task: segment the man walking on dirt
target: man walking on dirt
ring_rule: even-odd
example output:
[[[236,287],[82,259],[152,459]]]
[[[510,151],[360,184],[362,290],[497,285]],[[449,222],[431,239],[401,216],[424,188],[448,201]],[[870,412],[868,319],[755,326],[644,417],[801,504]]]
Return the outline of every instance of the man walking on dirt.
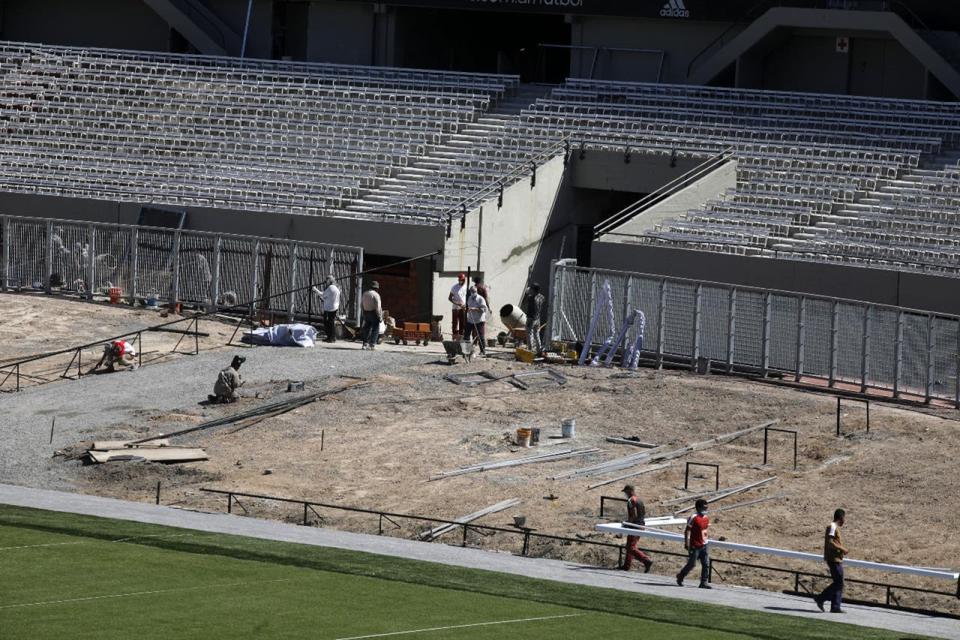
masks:
[[[645,506],[642,500],[637,496],[633,485],[627,485],[622,489],[627,498],[628,522],[631,524],[643,526],[645,523]],[[636,548],[639,540],[639,536],[631,536],[627,535],[626,556],[622,569],[625,571],[630,571],[634,557],[644,565],[644,573],[648,573],[652,566],[653,562],[645,553]]]
[[[824,603],[830,600],[831,606],[830,613],[845,613],[841,607],[844,582],[843,557],[848,551],[841,541],[840,530],[845,521],[845,509],[836,509],[832,523],[826,528],[824,544],[824,558],[830,572],[832,582],[820,595],[815,598],[815,602],[820,611],[824,611]]]
[[[677,584],[683,587],[683,581],[686,576],[695,566],[698,560],[701,564],[701,574],[699,587],[703,589],[711,589],[709,582],[709,566],[710,562],[708,548],[707,530],[709,526],[709,519],[707,515],[707,501],[701,498],[695,502],[696,514],[689,518],[684,532],[684,545],[689,555],[687,563],[676,576]]]

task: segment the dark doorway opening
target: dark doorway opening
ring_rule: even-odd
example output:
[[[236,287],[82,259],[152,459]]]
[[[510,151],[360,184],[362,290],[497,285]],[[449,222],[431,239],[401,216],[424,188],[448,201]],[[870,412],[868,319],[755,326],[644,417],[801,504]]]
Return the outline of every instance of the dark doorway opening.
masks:
[[[544,56],[539,44],[570,45],[570,26],[561,15],[528,14],[490,11],[443,10],[410,8],[398,8],[396,15],[396,64],[400,66],[474,72],[519,74],[524,82],[562,82],[568,75],[570,59],[568,50],[552,50],[550,56]]]

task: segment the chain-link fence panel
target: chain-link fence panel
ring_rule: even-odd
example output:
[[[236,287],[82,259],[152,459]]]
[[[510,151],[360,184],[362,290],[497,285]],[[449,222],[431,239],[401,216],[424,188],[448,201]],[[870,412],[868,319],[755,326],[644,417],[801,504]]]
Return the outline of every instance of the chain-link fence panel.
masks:
[[[8,272],[6,276],[8,286],[19,287],[43,286],[46,242],[45,224],[40,222],[10,221],[9,226],[10,241],[4,245],[10,250],[6,260]]]
[[[605,282],[610,282],[614,306],[619,311],[610,323],[608,311],[602,310],[592,342],[598,346],[620,326],[622,309],[640,307],[646,315],[645,350],[658,352],[657,336],[663,335],[662,354],[692,360],[699,344],[699,356],[721,361],[727,360],[731,301],[734,310],[733,365],[750,369],[763,367],[765,342],[769,369],[876,388],[925,397],[928,387],[931,396],[957,402],[960,339],[960,317],[930,316],[910,310],[783,292],[734,287],[646,275],[587,269],[561,265],[556,268],[552,305],[555,337],[566,340],[584,341],[595,310],[597,297]],[[621,289],[624,276],[630,278],[627,287]],[[665,305],[660,309],[661,291]]]
[[[257,241],[231,236],[226,236],[221,239],[219,278],[219,297],[218,304],[228,307],[239,304],[250,302],[258,297],[259,291],[254,285],[254,248]]]
[[[167,300],[172,292],[175,261],[174,242],[174,233],[164,230],[140,229],[138,233],[137,284],[137,295],[146,298],[156,298],[160,300]]]
[[[213,279],[214,256],[216,237],[212,235],[181,232],[178,263],[179,287],[179,297],[181,301],[197,304],[206,305],[211,302]]]
[[[770,314],[769,339],[769,368],[782,371],[795,372],[797,368],[797,350],[800,302],[799,297],[777,294],[771,294],[769,300]]]
[[[755,367],[763,367],[763,342],[765,299],[763,293],[738,288],[735,293],[733,363]]]
[[[831,377],[832,323],[833,304],[828,301],[807,298],[805,306],[804,323],[804,331],[803,374],[827,378]]]
[[[876,307],[871,307],[869,333],[867,371],[867,386],[892,389],[897,374],[896,357],[897,325],[898,311],[889,309]]]
[[[862,383],[864,305],[840,303],[837,309],[837,319],[836,370],[836,379],[848,382]]]
[[[711,360],[726,362],[729,343],[729,306],[731,293],[730,289],[704,285],[701,289],[700,340],[700,356]]]
[[[51,270],[50,281],[51,287],[59,287],[62,291],[79,293],[87,291],[90,286],[88,268],[90,245],[90,229],[86,225],[55,223],[50,223],[50,230]],[[94,245],[98,244],[95,236]]]
[[[93,278],[93,291],[98,292],[106,291],[112,287],[118,287],[124,295],[132,295],[131,251],[132,235],[132,230],[125,227],[97,226],[93,228],[95,252]]]
[[[928,316],[915,314],[904,314],[903,321],[902,352],[902,361],[900,375],[901,391],[918,396],[926,396],[926,391],[928,356]]]
[[[664,338],[663,352],[672,355],[690,358],[693,354],[695,315],[695,304],[696,286],[692,284],[672,281],[665,281],[665,298],[663,334]]]

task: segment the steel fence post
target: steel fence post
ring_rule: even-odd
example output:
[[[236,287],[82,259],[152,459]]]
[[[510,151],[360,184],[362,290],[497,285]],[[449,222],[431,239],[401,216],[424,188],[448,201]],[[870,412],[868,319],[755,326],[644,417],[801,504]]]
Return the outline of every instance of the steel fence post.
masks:
[[[2,216],[2,229],[0,229],[2,233],[2,266],[2,281],[0,281],[0,290],[5,292],[9,290],[10,272],[10,247],[11,243],[10,234],[10,220],[9,216]]]
[[[868,385],[870,347],[871,317],[871,305],[864,305],[863,313],[862,328],[861,375],[861,393],[866,393]]]
[[[930,403],[932,396],[934,377],[934,335],[933,331],[934,327],[934,316],[930,313],[927,317],[927,338],[926,361],[925,402]]]
[[[895,345],[893,387],[893,397],[898,398],[900,394],[900,380],[902,373],[903,345],[904,327],[904,311],[897,311],[897,322],[895,338]]]
[[[137,227],[129,227],[130,234],[129,243],[129,276],[130,280],[129,289],[131,306],[136,303],[138,283],[138,251],[139,235]]]
[[[207,312],[215,312],[219,310],[220,284],[221,258],[222,248],[222,236],[218,234],[215,239],[214,244],[212,271],[211,289],[208,293],[210,297],[210,302],[207,308]]]
[[[179,302],[180,284],[179,280],[180,270],[180,255],[181,233],[179,229],[174,232],[173,238],[173,242],[171,250],[172,263],[171,270],[171,288],[169,292],[170,299],[169,303],[172,309]]]
[[[772,297],[769,292],[764,292],[764,311],[762,329],[761,371],[765,378],[768,374],[770,355],[770,347],[771,327]]]
[[[805,327],[806,305],[806,297],[802,295],[799,299],[798,308],[797,331],[796,358],[796,367],[795,382],[799,382],[803,376],[805,355]]]
[[[701,306],[702,300],[702,286],[699,282],[695,288],[693,328],[693,339],[691,359],[691,370],[696,371],[701,349],[701,332],[702,310]]]
[[[666,278],[661,278],[659,285],[659,298],[658,321],[657,367],[659,369],[663,367],[664,354],[665,350],[664,345],[665,334],[666,300]]]
[[[259,274],[259,264],[260,244],[259,240],[254,240],[251,250],[252,259],[251,262],[250,288],[249,303],[250,307],[249,311],[251,318],[254,317],[256,311],[258,290],[259,284],[258,280]]]
[[[287,311],[288,321],[292,323],[294,320],[296,308],[297,268],[297,259],[298,247],[294,240],[288,240],[288,286],[290,290]],[[307,295],[312,295],[309,291]]]
[[[93,301],[95,282],[95,255],[96,251],[94,226],[90,223],[87,230],[88,232],[88,256],[86,268],[87,268],[87,289],[86,298]]]
[[[729,292],[727,327],[728,331],[727,350],[727,360],[726,365],[728,374],[733,370],[735,348],[736,316],[737,287],[732,287]]]
[[[832,304],[831,325],[830,331],[831,337],[829,375],[828,383],[830,387],[834,386],[836,381],[838,360],[838,350],[839,346],[838,342],[839,328],[839,302],[835,300]]]
[[[53,271],[53,222],[49,220],[46,223],[46,238],[44,264],[45,264],[44,289],[45,293],[52,294],[52,285],[51,283]]]

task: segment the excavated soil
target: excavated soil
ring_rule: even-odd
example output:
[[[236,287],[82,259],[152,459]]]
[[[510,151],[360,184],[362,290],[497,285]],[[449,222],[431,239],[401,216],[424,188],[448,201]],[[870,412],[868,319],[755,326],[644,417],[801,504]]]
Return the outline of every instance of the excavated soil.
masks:
[[[520,505],[477,522],[510,529],[513,516],[522,515],[537,532],[601,542],[623,543],[598,531],[600,496],[618,496],[624,482],[635,483],[652,516],[689,506],[696,492],[715,488],[713,468],[692,467],[689,492],[684,490],[685,461],[718,464],[721,488],[777,477],[776,482],[712,504],[712,535],[739,542],[820,552],[823,532],[836,506],[849,510],[843,535],[855,558],[909,565],[958,568],[960,540],[950,534],[959,522],[953,506],[959,487],[954,451],[960,425],[955,411],[921,412],[889,404],[871,403],[869,434],[863,404],[843,401],[841,437],[836,436],[836,398],[732,377],[647,369],[626,378],[616,370],[554,366],[569,379],[566,385],[538,384],[525,392],[503,380],[477,386],[454,385],[444,374],[489,371],[497,375],[530,372],[539,366],[514,362],[506,351],[465,366],[423,361],[436,347],[390,347],[390,353],[343,352],[343,343],[336,346],[344,364],[306,381],[308,390],[336,389],[356,382],[350,362],[362,363],[367,372],[372,359],[388,355],[401,364],[363,378],[373,383],[253,424],[239,423],[174,439],[176,443],[205,447],[210,461],[177,465],[120,462],[86,467],[69,455],[59,458],[59,472],[81,492],[151,502],[160,481],[163,503],[222,512],[227,498],[199,490],[214,488],[298,498],[337,505],[451,519],[509,498],[521,499]],[[676,459],[667,469],[590,490],[586,486],[629,472],[625,470],[589,477],[550,479],[561,472],[644,451],[636,447],[605,442],[605,436],[633,436],[669,450],[769,421],[799,433],[798,468],[794,471],[792,438],[771,433],[770,462],[762,467],[763,432]],[[187,397],[175,412],[140,411],[121,423],[89,429],[82,438],[111,439],[169,432],[286,397],[286,379],[250,380],[247,399],[230,406],[203,406]],[[39,314],[29,321],[8,313],[0,330],[1,356],[9,358],[11,343],[29,352],[44,342],[20,344],[24,330],[40,318],[59,335],[103,331],[145,313],[77,303],[75,318],[45,316],[42,298],[30,298],[29,312]],[[415,521],[319,508],[308,514],[311,524],[357,531],[412,537],[429,526]],[[436,473],[476,464],[587,446],[603,450],[584,457],[494,470],[430,481]],[[560,541],[533,541],[530,554],[615,566],[616,550]],[[715,580],[779,590],[793,588],[793,576],[718,563]],[[303,507],[243,497],[233,511],[300,523]],[[848,577],[953,591],[957,584],[850,569]],[[956,599],[893,590],[903,605],[959,612]],[[483,535],[470,531],[467,544],[518,553],[522,536],[505,534]],[[681,565],[676,544],[647,543],[655,559],[654,572],[670,575]],[[718,551],[714,557],[824,573],[819,565]],[[540,427],[541,445],[526,450],[514,444],[517,427]],[[849,596],[883,600],[884,591],[851,585]],[[576,437],[571,441],[558,439],[563,418],[576,418]],[[773,499],[724,512],[719,508],[766,497]],[[624,505],[615,502],[605,521],[621,519]],[[459,545],[459,529],[439,539]],[[685,495],[690,500],[674,505],[662,504]]]

